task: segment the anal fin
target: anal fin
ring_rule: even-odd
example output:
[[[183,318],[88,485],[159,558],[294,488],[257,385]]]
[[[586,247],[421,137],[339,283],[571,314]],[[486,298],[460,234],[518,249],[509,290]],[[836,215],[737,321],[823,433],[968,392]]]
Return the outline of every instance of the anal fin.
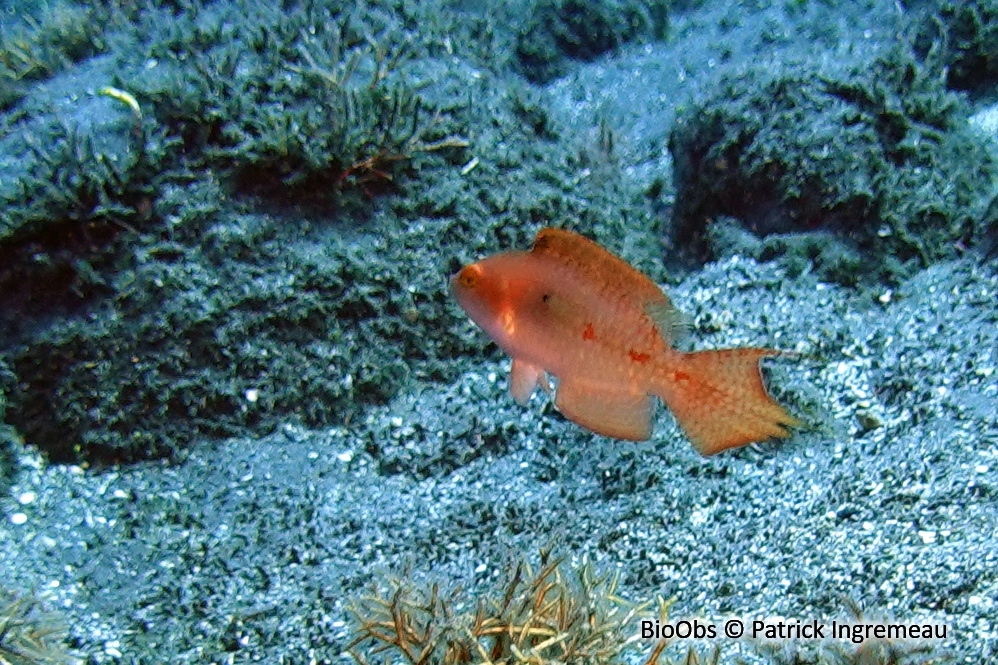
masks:
[[[620,439],[640,441],[651,437],[654,402],[652,397],[626,389],[616,390],[591,382],[562,378],[557,387],[555,405],[567,418],[598,434]]]

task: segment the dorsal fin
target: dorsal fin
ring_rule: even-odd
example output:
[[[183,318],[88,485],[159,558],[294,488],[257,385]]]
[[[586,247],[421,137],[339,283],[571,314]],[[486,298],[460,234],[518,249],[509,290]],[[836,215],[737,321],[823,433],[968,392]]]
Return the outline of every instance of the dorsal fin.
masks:
[[[663,339],[668,343],[680,337],[685,327],[684,318],[672,305],[669,299],[653,281],[621,259],[588,238],[567,230],[551,228],[545,228],[538,232],[531,253],[550,257],[598,280],[613,297],[622,299],[647,315]]]

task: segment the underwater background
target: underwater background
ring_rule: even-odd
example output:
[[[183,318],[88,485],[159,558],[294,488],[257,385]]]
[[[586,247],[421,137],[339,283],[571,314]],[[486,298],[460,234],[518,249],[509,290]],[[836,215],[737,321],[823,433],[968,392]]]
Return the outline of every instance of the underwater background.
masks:
[[[117,0],[100,3],[6,1],[0,16],[0,662],[173,663],[875,663],[994,662],[998,657],[998,262],[998,93],[998,2],[968,1],[431,0],[420,2]],[[521,407],[507,391],[508,360],[448,295],[448,278],[463,265],[499,251],[527,248],[542,227],[570,228],[596,241],[657,281],[691,324],[683,351],[757,345],[796,352],[766,365],[769,390],[807,425],[786,439],[700,457],[664,408],[650,441],[635,444],[599,437],[566,420],[540,395]],[[920,641],[641,637],[641,617],[692,624],[740,619],[945,625],[946,638]]]

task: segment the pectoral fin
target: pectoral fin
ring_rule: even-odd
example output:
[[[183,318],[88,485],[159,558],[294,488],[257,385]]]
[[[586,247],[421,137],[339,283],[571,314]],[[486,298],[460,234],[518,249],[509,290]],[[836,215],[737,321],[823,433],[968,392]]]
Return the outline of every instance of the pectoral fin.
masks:
[[[651,437],[654,402],[650,396],[627,390],[615,390],[589,382],[563,378],[558,384],[555,401],[557,408],[569,419],[596,433],[615,438],[638,441],[647,439]]]
[[[676,342],[685,339],[689,333],[689,321],[667,300],[663,302],[655,302],[647,304],[644,309],[647,316],[651,318],[659,334],[665,342],[671,346]]]
[[[539,384],[547,392],[551,391],[545,371],[540,367],[528,363],[519,359],[513,359],[510,377],[510,391],[515,401],[522,405],[527,403]]]

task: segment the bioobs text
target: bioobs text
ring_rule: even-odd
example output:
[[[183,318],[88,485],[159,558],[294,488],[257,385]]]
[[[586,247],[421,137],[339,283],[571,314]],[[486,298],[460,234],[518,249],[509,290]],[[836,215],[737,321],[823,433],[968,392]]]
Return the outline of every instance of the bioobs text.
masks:
[[[644,619],[640,621],[642,639],[659,639],[690,638],[699,639],[716,638],[717,634],[715,626],[709,623],[702,623],[695,619],[691,621],[687,620],[681,620],[674,623],[668,623],[662,624],[661,621]]]

